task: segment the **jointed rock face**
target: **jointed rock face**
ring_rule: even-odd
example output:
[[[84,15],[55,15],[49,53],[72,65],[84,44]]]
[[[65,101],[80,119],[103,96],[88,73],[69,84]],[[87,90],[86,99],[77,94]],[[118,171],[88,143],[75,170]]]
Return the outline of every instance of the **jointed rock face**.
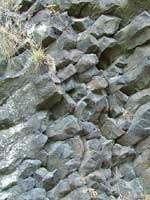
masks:
[[[1,12],[0,25],[4,21],[4,15],[8,16],[8,23],[14,21],[22,24],[28,38],[44,51],[45,56],[37,49],[32,52],[28,40],[24,40],[16,47],[15,51],[5,63],[1,54],[0,63],[0,200],[124,200],[150,200],[150,43],[150,2],[146,0],[141,1],[137,0],[20,0],[15,3],[16,11]]]

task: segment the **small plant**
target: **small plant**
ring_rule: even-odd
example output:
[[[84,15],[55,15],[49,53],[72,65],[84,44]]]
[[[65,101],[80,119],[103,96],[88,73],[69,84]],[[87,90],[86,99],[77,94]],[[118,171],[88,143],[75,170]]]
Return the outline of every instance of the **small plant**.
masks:
[[[46,55],[44,51],[41,47],[37,46],[31,41],[30,42],[31,52],[31,56],[36,65],[38,66],[42,64],[46,65],[48,69],[50,72],[54,72],[54,73],[56,72],[55,63],[54,59],[49,55]]]
[[[56,4],[48,4],[47,7],[49,10],[57,11],[59,8],[60,7]]]
[[[13,54],[19,42],[19,36],[18,38],[15,34],[5,27],[1,26],[0,29],[0,54],[3,59],[4,60],[8,60]]]
[[[45,56],[44,51],[40,48],[32,47],[31,50],[31,54],[32,58],[36,64],[37,63],[42,64],[44,62],[45,58]]]
[[[144,194],[144,200],[150,200],[150,194],[146,194],[145,196]]]
[[[127,121],[132,121],[133,117],[133,113],[129,112],[130,111],[125,110],[123,114],[124,119],[129,120]]]
[[[98,194],[96,190],[92,188],[89,188],[88,191],[90,195],[90,197],[96,199]]]
[[[1,10],[2,9],[11,9],[12,8],[14,4],[14,0],[2,0],[0,3]]]

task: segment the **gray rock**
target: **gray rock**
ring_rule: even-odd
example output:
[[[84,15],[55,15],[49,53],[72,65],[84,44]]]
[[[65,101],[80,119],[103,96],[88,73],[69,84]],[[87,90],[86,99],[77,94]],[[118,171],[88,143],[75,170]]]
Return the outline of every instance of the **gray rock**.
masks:
[[[127,2],[126,0],[120,1],[122,0],[116,1],[118,0],[111,0],[103,1],[105,0],[100,1],[94,0],[92,1],[88,0],[84,0],[80,1],[76,0],[77,1],[67,1],[64,8],[64,4],[60,1],[59,2],[59,6],[60,4],[62,8],[65,9],[69,11],[69,15],[78,16],[76,17],[82,16],[80,17],[90,16],[94,19],[100,16],[100,14],[105,13],[109,13],[113,11],[123,11],[123,10],[127,4]]]
[[[30,191],[24,193],[20,195],[17,199],[18,200],[46,200],[46,191],[44,189],[40,188],[36,188],[34,189],[33,189]]]
[[[112,94],[118,91],[119,90],[124,86],[126,86],[126,84],[128,80],[128,78],[124,75],[125,76],[120,75],[116,75],[118,76],[115,76],[111,78],[108,80],[109,86],[109,92]]]
[[[82,32],[86,30],[87,29],[89,29],[87,28],[93,24],[93,20],[92,20],[88,17],[84,17],[86,18],[78,18],[80,19],[76,18],[73,18],[73,22],[72,26],[74,30],[78,32]]]
[[[102,153],[103,157],[102,155],[102,166],[104,169],[108,169],[112,164],[112,150],[114,145],[114,141],[112,140],[108,140],[104,137],[100,137],[102,138],[100,139],[103,146]]]
[[[57,172],[56,170],[52,172],[48,172],[46,168],[39,168],[35,173],[36,185],[37,187],[47,189],[45,190],[49,190],[53,188],[57,183],[59,181],[58,177]]]
[[[150,33],[150,28],[149,30],[150,24],[150,14],[146,11],[145,11],[133,19],[130,24],[125,27],[118,32],[115,37],[120,45],[124,46],[124,48],[128,49],[132,49],[145,43],[150,39],[149,37]]]
[[[22,120],[23,120],[27,118],[35,113],[37,108],[40,109],[48,108],[49,106],[52,107],[56,102],[60,101],[62,94],[62,92],[60,86],[54,84],[51,80],[50,76],[47,74],[41,77],[37,77],[39,78],[34,80],[33,79],[34,83],[29,83],[15,92],[12,96],[9,97],[4,105],[0,107],[0,125],[6,127],[4,126],[8,127],[12,124],[15,124]]]
[[[18,184],[22,191],[25,192],[31,190],[35,187],[35,179],[31,177],[24,179],[20,179],[18,182]]]
[[[66,94],[63,95],[64,97],[61,102],[57,104],[51,109],[52,113],[51,112],[52,116],[51,115],[52,119],[57,119],[64,116],[64,115],[73,114],[76,106],[76,103],[70,95]]]
[[[95,37],[90,34],[90,33],[85,31],[85,32],[79,34],[77,41],[77,49],[78,49],[84,52],[85,53],[94,53],[98,52],[98,42]]]
[[[76,65],[76,66],[78,73],[81,73],[87,70],[92,67],[93,67],[98,63],[98,59],[96,55],[94,54],[86,54],[81,57]]]
[[[149,172],[150,170],[149,165],[149,161],[150,153],[149,149],[147,149],[136,158],[134,162],[134,168],[137,175],[140,179],[145,192],[149,194],[149,190],[150,186],[149,185],[150,181],[149,177],[150,178]]]
[[[131,125],[127,133],[122,136],[118,141],[120,143],[126,145],[134,145],[143,140],[150,135],[150,126],[149,122],[150,112],[150,104],[148,103],[146,104],[141,106],[136,112]]]
[[[10,188],[11,188],[17,184],[17,182],[19,175],[18,171],[14,171],[16,172],[13,172],[9,174],[7,174],[5,175],[1,173],[0,178],[0,191],[6,191]]]
[[[58,76],[62,82],[70,78],[74,75],[75,75],[77,71],[76,70],[75,66],[71,64],[69,65],[65,68],[59,71],[57,75],[58,75]]]
[[[129,161],[133,160],[135,158],[136,154],[135,150],[129,147],[125,147],[118,144],[115,144],[114,148],[113,146],[112,155],[112,161],[114,165],[115,165]]]
[[[113,94],[108,96],[108,98],[110,109],[110,115],[112,118],[117,117],[122,114],[123,114],[125,110],[124,108],[124,104],[125,104],[127,100],[126,98],[127,96],[123,94],[125,93],[120,93],[119,91]]]
[[[112,118],[104,117],[103,122],[103,126],[102,124],[101,131],[102,135],[108,139],[116,139],[125,134],[125,132],[118,127],[115,120]]]
[[[136,178],[136,175],[132,162],[128,162],[130,163],[125,163],[120,165],[118,170],[119,170],[120,173],[122,178],[126,181],[130,181]]]
[[[99,69],[98,71],[97,67],[93,66],[94,67],[90,68],[86,71],[78,75],[79,81],[84,83],[88,83],[92,78],[94,76],[98,75],[99,73]]]
[[[74,200],[78,200],[76,199],[81,200],[85,200],[85,199],[87,200],[91,200],[91,197],[88,191],[88,188],[86,187],[80,187],[82,188],[77,188],[77,189],[73,191],[65,197],[61,199],[64,200],[71,200],[69,199]]]
[[[68,179],[71,189],[74,189],[80,187],[84,185],[84,180],[83,182],[82,178],[78,172],[76,172],[72,173],[72,174],[68,176]]]
[[[69,92],[73,91],[76,87],[76,80],[75,82],[74,78],[72,78],[70,79],[65,82],[63,82],[62,87],[65,92]]]
[[[81,83],[76,83],[76,85],[74,89],[71,94],[71,95],[75,102],[77,102],[81,100],[81,99],[87,95],[87,89],[86,84],[83,83],[79,84]]]
[[[71,190],[70,185],[68,179],[63,179],[65,180],[61,180],[53,190],[49,191],[47,195],[49,197],[47,198],[54,199],[58,199],[62,198],[68,194]]]
[[[81,125],[83,129],[83,134],[85,134],[85,136],[87,139],[100,138],[101,136],[101,132],[99,128],[92,123],[90,122],[81,122]]]
[[[6,173],[15,168],[17,164],[18,163],[27,158],[32,158],[34,159],[37,154],[45,144],[47,141],[47,136],[42,134],[38,129],[40,126],[40,122],[39,122],[36,117],[34,120],[29,120],[28,122],[19,124],[14,127],[1,131],[0,137],[1,145],[0,143],[1,149],[1,154],[0,171]],[[7,152],[7,156],[6,158],[6,153],[4,152]]]
[[[36,26],[31,27],[28,31],[28,36],[32,39],[37,43],[40,45],[43,45],[41,46],[46,47],[56,40],[57,40],[61,33],[61,31],[60,30],[55,28],[56,27],[49,27],[48,24],[43,24],[45,23],[41,24],[40,24]]]
[[[108,108],[108,104],[107,99],[105,95],[100,95],[92,93],[90,93],[85,97],[83,99],[86,104],[86,105],[83,111],[81,116],[80,117],[82,120],[96,122],[102,113],[103,112],[107,112]]]
[[[143,190],[138,179],[133,179],[132,181],[128,182],[124,181],[123,179],[119,179],[118,183],[115,185],[113,190],[120,195],[117,196],[122,196],[127,198],[128,199],[138,199],[136,198],[142,199],[143,197]]]
[[[67,50],[71,49],[75,49],[76,48],[77,40],[77,34],[72,30],[67,30],[69,31],[64,31],[60,37],[59,37],[57,41],[61,47],[63,49]]]
[[[126,81],[126,84],[121,88],[123,88],[122,91],[125,91],[126,94],[132,94],[142,89],[148,88],[150,85],[149,75],[150,71],[149,62],[150,64],[149,54],[150,56],[150,50],[149,45],[144,45],[146,46],[138,47],[136,48],[134,52],[128,59],[128,65],[123,76]]]
[[[99,38],[100,37],[104,35],[112,35],[118,30],[121,19],[117,17],[114,17],[106,15],[101,15],[89,29],[90,33]]]
[[[126,105],[126,109],[131,112],[135,112],[140,106],[149,102],[150,100],[150,90],[149,88],[144,90],[143,90],[136,93],[130,96],[128,100]]]
[[[84,149],[83,143],[80,137],[78,136],[73,138],[72,138],[63,142],[56,142],[52,144],[47,145],[46,148],[46,149],[49,153],[47,168],[49,171],[58,170],[59,178],[61,179],[65,177],[70,173],[71,173],[78,169],[81,163],[81,159],[83,155]]]
[[[94,92],[98,93],[102,91],[102,90],[107,88],[108,87],[108,83],[106,79],[102,76],[94,76],[90,82],[88,83],[87,88]]]
[[[21,178],[25,178],[30,176],[34,174],[37,169],[41,166],[41,162],[38,160],[27,160],[23,161],[23,163],[19,166],[20,176]]]
[[[78,61],[84,53],[81,51],[77,49],[71,49],[68,51],[64,51],[64,59],[68,60],[68,62],[70,62],[74,64],[78,62]]]
[[[98,139],[91,139],[93,140],[89,140],[86,145],[87,145],[87,151],[81,164],[80,169],[81,170],[79,170],[82,176],[88,175],[89,173],[94,172],[94,171],[102,166],[102,160],[103,162],[102,157],[103,157],[102,153],[102,149],[103,147],[101,143]]]
[[[86,177],[86,181],[87,181],[88,188],[93,188],[96,192],[98,197],[98,194],[100,194],[104,193],[108,195],[112,194],[111,193],[111,187],[109,182],[106,178],[104,172],[106,170],[101,169],[100,171],[96,171],[90,174]],[[94,191],[93,192],[94,194]]]
[[[57,120],[51,125],[48,128],[46,132],[47,136],[52,139],[57,140],[62,140],[73,137],[74,136],[78,134],[82,131],[82,128],[79,123],[77,118],[72,115],[69,115],[63,118],[61,118]]]
[[[107,49],[112,47],[118,42],[113,38],[111,38],[109,37],[104,36],[98,40],[98,44],[100,52],[101,53],[102,53]]]

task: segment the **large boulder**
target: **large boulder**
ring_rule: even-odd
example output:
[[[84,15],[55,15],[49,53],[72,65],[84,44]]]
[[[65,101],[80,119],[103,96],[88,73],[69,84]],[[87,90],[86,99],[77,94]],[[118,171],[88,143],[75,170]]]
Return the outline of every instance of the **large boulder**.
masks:
[[[49,75],[50,74],[47,74],[42,76],[37,79],[32,80],[32,82],[19,89],[11,96],[7,99],[6,103],[1,106],[0,109],[0,126],[4,128],[17,123],[21,120],[25,120],[28,117],[35,113],[37,109],[43,109],[52,107],[54,104],[61,100],[62,92],[60,86],[53,83]]]
[[[21,123],[15,126],[5,130],[0,131],[0,146],[1,150],[0,155],[1,159],[0,164],[0,174],[6,173],[7,174],[11,171],[15,169],[17,165],[27,158],[32,158],[32,159],[36,158],[37,153],[38,153],[45,144],[47,141],[47,136],[42,134],[43,133],[38,130],[40,129],[42,120],[40,121],[37,115],[31,118],[31,119],[24,123]]]
[[[150,14],[148,12],[144,11],[143,13],[136,17],[135,18],[130,24],[126,26],[118,32],[116,34],[115,39],[117,39],[119,44],[125,48],[126,49],[132,49],[136,47],[145,43],[150,39]]]

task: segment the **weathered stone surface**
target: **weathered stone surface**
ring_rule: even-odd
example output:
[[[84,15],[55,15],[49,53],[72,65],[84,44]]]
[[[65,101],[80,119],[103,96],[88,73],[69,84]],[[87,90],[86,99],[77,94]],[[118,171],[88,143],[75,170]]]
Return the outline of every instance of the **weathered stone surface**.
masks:
[[[91,67],[93,67],[98,63],[98,59],[96,55],[94,54],[86,54],[81,57],[76,65],[76,66],[78,73],[81,73],[87,70]]]
[[[99,48],[101,54],[102,53],[108,48],[110,48],[114,46],[117,42],[114,38],[111,38],[109,37],[104,36],[98,40],[98,44]]]
[[[102,90],[107,88],[108,87],[108,83],[106,79],[104,77],[100,76],[94,76],[90,82],[88,83],[87,88],[91,90],[91,91],[100,92]]]
[[[93,66],[95,67],[90,68],[86,71],[78,75],[80,82],[87,83],[91,80],[93,76],[95,76],[99,74],[99,69],[98,71],[97,67]]]
[[[125,132],[118,127],[116,121],[112,118],[104,117],[103,122],[103,124],[101,128],[102,135],[106,137],[108,139],[116,139],[125,134]]]
[[[85,121],[89,121],[96,122],[102,113],[102,112],[106,112],[108,108],[108,104],[107,99],[105,95],[100,95],[92,93],[89,93],[89,94],[80,101],[83,102],[84,106],[83,106],[79,116],[78,117],[83,120]],[[80,110],[80,107],[79,108]]]
[[[17,163],[19,163],[24,159],[28,158],[32,158],[34,159],[39,150],[44,146],[47,140],[47,136],[43,135],[38,129],[40,128],[40,122],[36,116],[34,119],[24,123],[19,124],[6,130],[2,130],[0,135],[1,151],[1,158],[0,171],[5,173],[9,173],[8,172],[16,167]],[[7,151],[7,155],[6,157],[6,153]]]
[[[58,170],[59,178],[61,179],[63,178],[70,173],[78,169],[80,165],[82,156],[84,151],[84,148],[83,143],[80,137],[78,136],[75,137],[70,139],[66,141],[60,142],[56,142],[47,146],[46,149],[49,153],[48,163],[47,164],[47,168],[49,171]]]
[[[82,131],[82,128],[79,123],[77,118],[72,115],[69,115],[63,118],[61,118],[57,120],[51,125],[48,128],[46,132],[47,136],[52,139],[57,140],[63,140],[74,136],[78,134]]]
[[[150,167],[149,163],[150,157],[150,105],[149,100],[150,76],[150,48],[149,44],[150,36],[150,3],[146,0],[41,0],[17,0],[16,2],[1,2],[0,9],[0,108],[0,200],[127,200],[141,200],[149,198],[150,190]],[[9,3],[14,3],[9,9]]]
[[[32,176],[37,169],[41,166],[41,161],[37,160],[27,160],[23,161],[24,162],[20,165],[19,169],[20,177],[25,178],[29,176]]]
[[[64,59],[68,60],[68,62],[72,62],[73,64],[77,63],[80,58],[84,53],[81,51],[77,49],[72,49],[68,51],[64,51]]]
[[[143,90],[136,93],[130,96],[128,100],[126,105],[126,109],[131,112],[135,112],[140,106],[150,101],[150,90],[149,88],[144,90]]]
[[[62,82],[63,81],[64,81],[68,79],[72,76],[76,74],[77,71],[76,70],[75,66],[71,64],[69,65],[64,69],[58,72],[58,76]]]
[[[150,14],[147,12],[145,11],[138,16],[128,25],[122,29],[117,33],[115,38],[117,39],[119,44],[124,46],[124,48],[131,49],[135,48],[136,47],[145,43],[150,39],[149,37],[150,33]]]
[[[60,86],[55,85],[51,80],[50,76],[48,75],[40,77],[32,83],[30,83],[16,91],[12,96],[10,96],[4,105],[0,107],[0,123],[2,127],[8,126],[12,124],[18,123],[21,120],[25,119],[30,116],[36,112],[36,108],[42,109],[46,108],[51,107],[57,102],[60,101],[62,93]]]
[[[31,177],[28,178],[19,180],[18,183],[18,184],[23,192],[25,192],[31,190],[35,187],[35,179]]]
[[[86,18],[78,18],[80,19],[76,18],[73,18],[73,23],[72,27],[73,27],[75,31],[79,32],[83,32],[84,31],[90,26],[93,24],[93,20],[92,20],[88,17],[84,17]]]
[[[142,140],[143,140],[150,135],[150,119],[149,121],[150,113],[150,104],[148,103],[140,107],[136,112],[131,125],[127,133],[122,136],[118,141],[122,143],[121,144],[129,145],[133,145],[136,144]]]
[[[137,151],[139,155],[137,157],[134,161],[134,165],[135,171],[139,178],[143,186],[145,192],[149,194],[150,187],[149,186],[150,175],[149,174],[150,164],[149,166],[150,152],[150,148],[149,150],[150,142],[150,137],[147,138],[139,143],[138,143],[136,147],[136,151]]]
[[[88,141],[87,142],[86,147],[87,151],[81,164],[80,171],[80,172],[83,176],[88,175],[88,174],[93,172],[98,169],[100,169],[102,165],[106,165],[110,162],[111,154],[109,154],[109,158],[107,154],[108,153],[109,153],[108,149],[111,147],[112,149],[112,144],[110,145],[109,143],[110,141],[105,140],[105,142],[103,141],[103,137],[102,140],[96,139],[92,139]],[[107,153],[105,152],[106,150],[107,149]]]
[[[90,34],[90,33],[85,31],[85,32],[79,34],[77,41],[77,49],[78,49],[84,52],[85,53],[94,53],[98,52],[98,42],[95,37]]]
[[[113,17],[105,15],[101,15],[89,29],[90,33],[99,38],[100,37],[104,35],[112,35],[118,30],[121,19],[117,17]]]
[[[77,48],[76,47],[77,39],[77,34],[72,30],[67,30],[69,31],[64,31],[60,37],[59,37],[57,41],[62,49],[68,50],[73,49]]]
[[[135,158],[136,154],[135,150],[129,147],[125,147],[118,144],[115,144],[114,148],[113,146],[112,155],[112,160],[114,165],[118,164],[119,162],[119,164],[123,162],[127,162],[125,161],[129,160],[127,161],[132,160]]]
[[[114,185],[113,192],[119,195],[117,196],[120,196],[120,194],[128,199],[138,199],[136,198],[142,199],[143,197],[143,190],[138,179],[133,179],[132,181],[128,182],[127,182],[122,179],[121,178],[115,186]]]
[[[127,102],[128,100],[128,96],[122,92],[121,91],[117,91],[117,92],[108,96],[109,103],[110,109],[110,116],[115,118],[116,117],[117,117],[125,112],[124,106]]]
[[[127,94],[132,94],[142,89],[148,88],[150,86],[149,73],[150,69],[149,65],[150,61],[149,57],[150,53],[150,49],[149,45],[147,45],[145,46],[136,48],[133,54],[129,57],[128,61],[128,65],[123,76],[123,77],[126,81],[125,80],[125,85],[123,86],[123,90],[126,91]]]
[[[32,191],[26,192],[20,195],[17,199],[18,200],[45,200],[46,198],[46,191],[44,189],[40,188],[36,188],[34,189],[30,190]]]
[[[55,186],[59,179],[58,180],[57,170],[56,170],[52,172],[48,172],[47,169],[43,168],[39,168],[35,173],[36,185],[38,188],[46,188],[44,189],[48,190],[52,189]]]
[[[80,122],[83,129],[83,134],[85,134],[85,136],[87,139],[100,138],[101,137],[101,133],[98,127],[96,127],[93,123],[89,122]]]

